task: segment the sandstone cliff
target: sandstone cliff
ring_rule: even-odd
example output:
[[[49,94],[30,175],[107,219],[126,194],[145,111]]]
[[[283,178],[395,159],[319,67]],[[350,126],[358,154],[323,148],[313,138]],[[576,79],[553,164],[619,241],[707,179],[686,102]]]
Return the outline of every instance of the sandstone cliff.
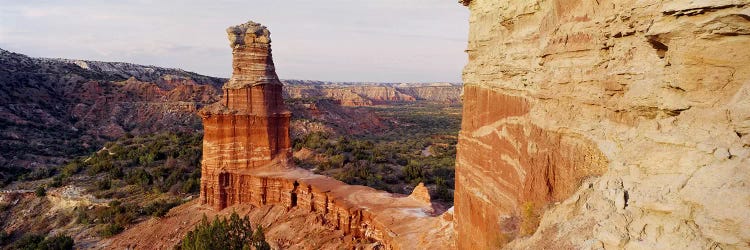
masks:
[[[743,0],[693,1],[610,1],[527,1],[463,0],[471,11],[468,49],[469,62],[464,69],[464,112],[457,157],[455,203],[457,242],[459,249],[491,249],[503,246],[520,249],[583,249],[596,248],[619,249],[748,248],[750,240],[750,155],[750,4]]]

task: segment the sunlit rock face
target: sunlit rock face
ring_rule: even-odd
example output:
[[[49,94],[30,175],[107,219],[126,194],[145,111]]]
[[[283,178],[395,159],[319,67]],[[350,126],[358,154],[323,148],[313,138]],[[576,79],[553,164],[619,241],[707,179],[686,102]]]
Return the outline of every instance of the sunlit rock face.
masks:
[[[291,153],[291,143],[289,137],[289,124],[291,114],[283,103],[282,94],[282,84],[275,73],[272,59],[270,43],[270,33],[265,27],[252,22],[230,27],[227,31],[233,56],[233,73],[231,78],[223,87],[224,94],[221,101],[205,108],[200,111],[203,120],[204,130],[201,201],[218,209],[223,208],[242,197],[227,197],[233,174],[266,166],[275,160],[279,166],[284,166]]]
[[[564,133],[543,129],[533,124],[527,116],[531,105],[524,97],[507,95],[484,87],[466,85],[464,94],[465,102],[462,129],[459,136],[459,149],[457,159],[457,184],[462,187],[456,190],[455,199],[455,209],[459,216],[458,228],[471,235],[470,241],[463,242],[468,249],[492,248],[523,231],[533,231],[536,227],[534,217],[539,211],[550,203],[560,201],[570,196],[578,187],[585,177],[601,175],[606,168],[606,159],[593,142],[580,135]]]
[[[616,249],[747,248],[750,241],[750,156],[750,15],[750,2],[739,0],[700,1],[613,1],[609,0],[589,1],[525,1],[461,0],[470,9],[469,61],[464,70],[464,108],[456,168],[455,223],[458,249],[494,249],[502,246],[521,249],[583,249],[604,247]]]

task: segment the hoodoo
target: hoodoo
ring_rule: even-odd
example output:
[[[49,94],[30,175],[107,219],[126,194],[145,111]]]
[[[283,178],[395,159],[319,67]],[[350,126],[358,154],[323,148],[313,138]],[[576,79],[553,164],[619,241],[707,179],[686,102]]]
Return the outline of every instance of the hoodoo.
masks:
[[[282,84],[276,75],[272,59],[270,41],[270,33],[266,27],[252,21],[226,29],[233,53],[233,73],[231,78],[223,87],[223,95],[222,100],[200,111],[204,126],[203,156],[201,186],[201,203],[210,205],[219,210],[242,198],[235,192],[238,174],[274,164],[283,167],[290,156],[289,122],[291,114],[284,104],[282,97]]]
[[[390,249],[420,249],[453,248],[452,211],[441,217],[432,205],[426,188],[422,185],[410,196],[391,194],[364,186],[348,185],[332,178],[315,174],[311,171],[295,167],[289,159],[291,155],[289,133],[290,111],[285,107],[282,97],[282,84],[275,73],[271,55],[269,30],[253,21],[226,29],[233,52],[233,76],[223,87],[224,94],[222,100],[201,110],[204,126],[203,152],[200,206],[211,206],[218,214],[226,207],[268,209],[265,216],[274,216],[279,221],[285,221],[305,229],[291,232],[289,228],[277,232],[285,237],[299,233],[305,234],[323,227],[326,234],[339,234],[332,241],[346,248],[365,245],[386,246]],[[190,214],[203,211],[188,208],[189,212],[180,221],[191,220],[197,223],[197,217]],[[173,237],[151,227],[154,237]],[[310,243],[306,236],[297,238],[300,243]],[[267,236],[274,237],[274,229],[270,226]],[[290,222],[302,218],[303,222]],[[429,227],[435,230],[421,230]],[[275,210],[276,206],[284,209]]]

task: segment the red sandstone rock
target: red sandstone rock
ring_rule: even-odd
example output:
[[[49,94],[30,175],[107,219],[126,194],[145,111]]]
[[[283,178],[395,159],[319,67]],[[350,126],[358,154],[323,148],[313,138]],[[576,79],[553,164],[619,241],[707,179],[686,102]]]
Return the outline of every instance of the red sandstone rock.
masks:
[[[227,31],[233,52],[233,76],[223,87],[224,94],[222,100],[200,111],[204,125],[204,158],[202,164],[201,203],[213,206],[217,209],[221,209],[235,202],[242,202],[241,198],[234,199],[228,192],[234,188],[230,184],[238,172],[251,170],[269,164],[275,159],[284,164],[290,155],[289,122],[291,114],[284,105],[282,97],[282,85],[274,70],[270,45],[270,33],[265,27],[252,22],[228,28]]]
[[[585,177],[600,175],[606,170],[606,159],[592,142],[583,138],[545,130],[536,126],[523,118],[530,110],[530,103],[522,97],[511,96],[478,86],[466,85],[464,91],[464,109],[457,156],[456,175],[455,208],[459,238],[459,247],[463,249],[489,249],[524,232],[519,231],[533,232],[537,223],[531,214],[538,215],[547,204],[563,200],[573,193]]]
[[[411,198],[424,203],[429,204],[431,203],[431,197],[430,197],[428,189],[424,186],[424,184],[420,182],[414,189],[410,195],[408,196]]]

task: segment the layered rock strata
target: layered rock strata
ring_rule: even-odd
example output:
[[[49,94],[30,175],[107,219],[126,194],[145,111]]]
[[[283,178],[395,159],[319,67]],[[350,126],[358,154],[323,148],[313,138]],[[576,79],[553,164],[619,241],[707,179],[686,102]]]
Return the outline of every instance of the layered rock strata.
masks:
[[[272,165],[262,169],[255,169],[251,171],[227,174],[228,182],[226,192],[223,198],[228,206],[237,205],[252,205],[256,207],[274,205],[302,211],[318,216],[316,222],[333,230],[340,230],[345,235],[360,239],[366,239],[379,242],[389,249],[407,249],[420,245],[440,248],[451,245],[452,232],[450,224],[432,208],[425,188],[415,190],[415,194],[409,196],[392,194],[367,187],[349,185],[328,177],[314,174],[310,171],[298,168],[281,169]],[[423,238],[431,236],[427,232],[438,229],[445,231],[434,236],[434,242],[424,242]],[[430,226],[433,230],[425,229],[426,224]]]
[[[97,245],[97,248],[160,249],[173,247],[199,222],[202,216],[227,216],[235,211],[241,215],[248,214],[255,225],[262,225],[267,239],[273,249],[455,249],[453,235],[452,212],[447,212],[437,217],[433,212],[429,204],[401,195],[395,195],[362,186],[350,186],[327,177],[316,175],[302,169],[282,170],[276,169],[261,170],[252,175],[241,177],[248,184],[246,193],[252,193],[254,203],[266,199],[266,205],[251,203],[238,204],[219,211],[201,205],[196,202],[189,202],[174,208],[163,218],[154,218],[140,223],[120,234]],[[297,204],[293,203],[291,191],[296,192]]]
[[[201,188],[201,203],[213,206],[218,209],[222,209],[232,202],[227,193],[231,188],[229,181],[230,176],[241,171],[248,171],[270,164],[274,159],[283,165],[291,154],[291,143],[289,139],[289,126],[291,114],[284,105],[282,97],[282,84],[276,75],[272,59],[270,43],[270,33],[265,27],[252,21],[244,24],[227,28],[227,32],[233,56],[233,73],[231,79],[222,87],[224,94],[221,101],[205,108],[200,111],[204,126],[203,154]]]
[[[461,102],[461,86],[456,85],[435,83],[431,84],[408,84],[366,83],[355,84],[316,82],[310,83],[292,80],[284,80],[292,84],[285,87],[284,92],[285,98],[322,98],[331,99],[336,101],[343,106],[363,106],[380,105],[394,103],[424,101],[451,104],[457,104]]]
[[[720,248],[729,249],[750,247],[750,187],[750,112],[750,6],[749,1],[735,0],[707,1],[601,1],[525,1],[461,0],[471,10],[468,52],[469,61],[464,70],[464,110],[457,155],[455,205],[455,217],[458,249],[494,249],[502,246],[521,249],[587,249],[591,248],[634,249]]]

